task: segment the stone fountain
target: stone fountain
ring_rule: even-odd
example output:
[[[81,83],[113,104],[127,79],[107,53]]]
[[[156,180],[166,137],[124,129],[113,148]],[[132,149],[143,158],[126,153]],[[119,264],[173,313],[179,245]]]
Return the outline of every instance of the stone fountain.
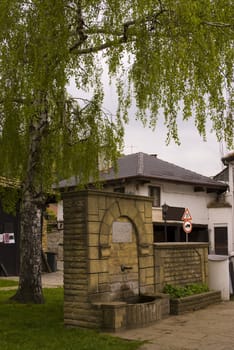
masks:
[[[162,294],[155,294],[155,279],[153,245],[152,216],[152,204],[150,199],[146,197],[90,190],[63,193],[64,206],[64,325],[72,326],[103,329],[113,331],[144,326],[157,321],[169,313],[169,298]]]

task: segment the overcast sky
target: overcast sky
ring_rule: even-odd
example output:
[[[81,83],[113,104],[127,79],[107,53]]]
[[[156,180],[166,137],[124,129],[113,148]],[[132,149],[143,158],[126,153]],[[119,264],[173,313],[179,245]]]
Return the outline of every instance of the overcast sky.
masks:
[[[196,129],[193,120],[186,122],[179,122],[178,128],[181,145],[177,146],[172,140],[168,147],[166,144],[166,136],[167,130],[163,123],[163,120],[159,120],[156,130],[153,131],[147,127],[145,129],[140,121],[135,121],[135,112],[134,107],[129,110],[129,124],[125,126],[124,150],[124,154],[143,152],[150,154],[157,154],[158,158],[207,176],[213,176],[220,172],[223,168],[221,160],[223,148],[224,155],[226,153],[225,146],[221,147],[214,134],[210,132],[210,127],[207,127],[207,140],[205,143]],[[105,83],[105,94],[104,107],[113,114],[116,112],[116,97],[114,88]],[[71,82],[68,90],[73,96],[80,97],[75,86],[74,82]]]
[[[202,139],[197,130],[192,119],[187,122],[179,121],[178,128],[180,143],[179,147],[173,140],[167,147],[166,142],[167,130],[164,124],[163,117],[159,118],[156,130],[152,131],[149,127],[144,128],[141,122],[135,120],[135,110],[133,106],[129,112],[129,124],[125,126],[125,141],[124,154],[143,152],[150,154],[157,154],[160,159],[173,163],[206,176],[213,176],[220,172],[223,168],[223,165],[221,161],[222,153],[222,147],[225,155],[226,152],[225,147],[218,142],[214,134],[210,132],[211,125],[207,126],[207,133],[206,142]],[[113,87],[105,83],[105,89],[106,97],[104,101],[105,107],[113,113],[115,106],[115,91]]]
[[[125,144],[124,153],[126,154],[138,152],[143,152],[151,154],[157,154],[160,159],[167,161],[204,175],[209,176],[213,176],[222,170],[223,166],[221,160],[222,152],[222,148],[216,140],[215,135],[207,131],[207,141],[204,142],[191,121],[190,122],[179,124],[180,146],[176,145],[173,141],[167,146],[165,141],[166,137],[166,129],[163,124],[159,122],[155,131],[143,127],[140,122],[130,122],[130,124],[125,127]]]

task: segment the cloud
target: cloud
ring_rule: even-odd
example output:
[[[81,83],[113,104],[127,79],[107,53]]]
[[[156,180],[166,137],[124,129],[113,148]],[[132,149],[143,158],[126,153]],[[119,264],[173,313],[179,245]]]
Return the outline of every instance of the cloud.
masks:
[[[167,131],[165,127],[162,123],[159,123],[155,131],[148,128],[144,128],[140,122],[130,120],[130,122],[125,129],[125,146],[124,151],[126,154],[138,152],[143,152],[151,154],[157,154],[159,158],[207,176],[213,176],[222,170],[220,145],[217,141],[215,135],[210,133],[207,129],[207,141],[205,142],[199,134],[194,125],[192,120],[186,123],[181,121],[178,126],[181,145],[177,145],[172,141],[167,147],[165,140]]]
[[[185,168],[207,176],[213,176],[222,170],[223,166],[221,162],[222,152],[222,146],[217,140],[214,134],[210,132],[211,126],[208,120],[207,125],[207,140],[205,143],[197,130],[192,119],[184,123],[179,117],[178,120],[178,129],[181,145],[179,146],[172,141],[167,147],[166,142],[167,130],[164,124],[163,116],[160,117],[155,132],[147,127],[144,128],[141,122],[135,120],[136,110],[133,103],[132,107],[129,111],[129,124],[125,125],[124,152],[126,154],[140,152],[144,152],[150,154],[157,154],[159,158]],[[108,78],[104,76],[103,80],[105,91],[104,107],[114,115],[117,108],[117,99],[114,84],[109,85]],[[84,97],[84,93],[77,90],[75,86],[74,80],[71,80],[70,85],[68,89],[71,94]]]

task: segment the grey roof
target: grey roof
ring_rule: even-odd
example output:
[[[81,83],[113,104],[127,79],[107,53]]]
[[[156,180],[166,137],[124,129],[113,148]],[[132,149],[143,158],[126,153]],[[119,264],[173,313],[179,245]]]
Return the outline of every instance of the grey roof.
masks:
[[[116,174],[114,168],[110,168],[100,173],[100,181],[105,183],[112,182],[116,182],[119,180],[135,179],[144,180],[160,180],[187,184],[191,184],[195,186],[200,186],[219,191],[224,191],[227,189],[227,185],[223,183],[178,166],[160,159],[155,155],[150,155],[141,152],[124,156],[118,159],[117,166],[118,164],[117,172]],[[59,183],[59,188],[69,187],[73,187],[77,185],[77,177],[73,177],[67,180],[64,180]]]
[[[123,157],[118,160],[118,171],[116,175],[112,167],[108,172],[103,172],[101,175],[101,179],[107,181],[114,181],[118,179],[136,178],[155,179],[173,182],[177,182],[191,184],[199,186],[206,186],[204,187],[219,189],[225,191],[227,185],[223,183],[197,173],[178,166],[174,164],[164,161],[160,159],[155,155],[149,155],[141,152],[139,153],[131,154]]]
[[[234,161],[234,150],[232,151],[231,151],[228,153],[223,157],[222,158],[223,163],[224,163],[226,166],[229,162]]]
[[[213,177],[214,179],[218,181],[222,181],[226,183],[230,182],[229,181],[229,170],[227,166],[226,168],[225,168],[220,172]]]

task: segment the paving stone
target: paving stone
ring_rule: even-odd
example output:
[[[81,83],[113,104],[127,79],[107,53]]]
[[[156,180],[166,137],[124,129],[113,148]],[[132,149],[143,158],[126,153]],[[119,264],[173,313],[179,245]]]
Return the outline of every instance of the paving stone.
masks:
[[[125,331],[117,334],[118,336],[127,339],[135,339],[149,341],[141,347],[140,350],[234,350],[234,332],[233,328],[234,320],[234,301],[226,301],[215,305],[211,305],[204,309],[184,314],[186,315],[176,316],[170,316],[167,318],[157,322],[153,325],[143,328]]]

